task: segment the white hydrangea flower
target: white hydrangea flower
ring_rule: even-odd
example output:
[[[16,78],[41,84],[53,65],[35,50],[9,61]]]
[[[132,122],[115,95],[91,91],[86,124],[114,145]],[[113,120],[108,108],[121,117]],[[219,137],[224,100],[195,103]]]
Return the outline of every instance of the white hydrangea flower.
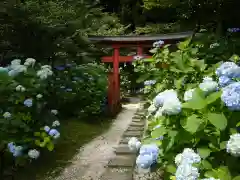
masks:
[[[41,68],[41,70],[37,71],[37,76],[41,79],[43,80],[48,78],[48,77],[53,75],[53,71],[47,66],[49,65],[45,65],[46,67],[45,68]]]
[[[175,163],[178,167],[181,163],[183,158],[182,156],[182,153],[179,153],[175,158]]]
[[[131,137],[133,138],[130,138],[128,142],[128,146],[131,151],[135,151],[139,149],[141,146],[141,142],[135,137]]]
[[[58,111],[54,109],[50,111],[52,112],[51,113],[55,115],[59,114],[58,113]]]
[[[11,66],[20,65],[21,64],[21,60],[20,59],[16,59],[11,61]]]
[[[173,99],[169,98],[171,99],[166,99],[163,105],[162,110],[163,114],[174,115],[175,115],[181,112],[181,107],[182,107],[181,103],[178,98]]]
[[[56,120],[56,121],[53,122],[52,125],[54,127],[60,126],[60,122]]]
[[[154,116],[156,118],[163,116],[163,113],[162,108],[159,108]]]
[[[218,86],[218,83],[214,81],[205,81],[201,83],[200,82],[199,87],[200,89],[205,92],[212,92],[216,90]]]
[[[28,151],[28,156],[32,159],[37,159],[39,157],[40,153],[38,150],[34,149]]]
[[[158,109],[153,105],[155,104],[151,104],[148,109],[148,113],[152,113],[156,111]]]
[[[163,106],[164,101],[168,99],[176,99],[177,97],[177,92],[175,90],[171,89],[172,90],[166,90],[160,93],[154,98],[153,102],[156,107],[160,107]]]
[[[6,112],[3,114],[4,119],[5,118],[11,118],[12,115],[10,114],[12,113]]]
[[[240,134],[238,133],[231,135],[230,138],[227,143],[226,148],[227,152],[231,154],[232,156],[239,157],[240,155]]]
[[[26,90],[22,85],[18,85],[16,88],[16,91],[23,92],[27,91]]]
[[[42,94],[38,94],[36,97],[38,99],[40,99],[44,96]]]
[[[188,101],[192,99],[193,93],[195,91],[195,87],[194,89],[190,89],[185,92],[184,95],[184,101]]]
[[[47,132],[51,131],[50,130],[50,127],[48,126],[44,126],[44,130]]]
[[[202,158],[198,155],[200,154],[195,153],[193,149],[187,148],[185,148],[182,153],[178,154],[175,158],[175,162],[177,166],[178,166],[183,163],[193,164],[196,163],[200,163],[201,159]]]
[[[214,43],[210,45],[211,50],[212,49],[217,47],[221,45],[218,43]]]
[[[212,81],[213,81],[213,78],[208,76],[207,76],[203,78],[203,82]]]
[[[184,163],[182,164],[180,164],[177,169],[175,176],[176,176],[176,180],[196,180],[198,179],[200,175],[198,169],[195,167],[191,165],[193,164]]]
[[[27,58],[25,61],[24,65],[28,67],[28,66],[32,66],[33,67],[36,61],[35,59],[31,58]]]
[[[27,70],[26,66],[22,65],[11,65],[10,68],[11,69],[8,73],[9,76],[15,76],[19,74],[20,73],[28,71]]]

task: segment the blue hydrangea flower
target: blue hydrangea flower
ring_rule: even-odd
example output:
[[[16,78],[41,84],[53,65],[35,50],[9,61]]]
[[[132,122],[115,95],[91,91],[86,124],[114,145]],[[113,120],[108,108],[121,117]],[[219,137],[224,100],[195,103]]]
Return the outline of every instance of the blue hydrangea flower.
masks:
[[[223,101],[228,108],[228,109],[232,111],[239,110],[240,110],[240,82],[236,82],[234,83],[233,83],[223,88],[223,92],[221,96],[222,101]]]
[[[60,133],[55,129],[51,129],[49,132],[49,135],[53,137],[55,139],[59,138],[60,137]]]
[[[18,157],[22,155],[23,147],[21,146],[17,146],[12,142],[8,143],[8,145],[9,152],[11,152],[14,157]]]
[[[219,83],[220,87],[224,87],[234,82],[232,79],[226,76],[220,76],[219,79]]]
[[[156,82],[156,80],[148,80],[144,82],[145,87],[146,86],[150,86],[155,84]]]
[[[67,88],[66,91],[68,92],[72,92],[72,89],[71,88]]]
[[[159,151],[159,149],[157,145],[155,144],[149,144],[147,145],[142,145],[139,152],[140,155],[147,154],[152,154],[153,158],[153,162],[156,162],[157,160],[158,155]]]
[[[151,166],[154,162],[153,156],[150,152],[149,154],[141,154],[137,157],[136,161],[136,165],[141,168],[143,169],[147,169],[151,167]]]
[[[65,66],[63,65],[59,65],[61,66],[55,66],[54,68],[60,71],[61,71],[65,70]]]
[[[24,102],[24,105],[27,107],[32,107],[33,103],[33,100],[29,98],[28,100],[27,98]]]
[[[216,73],[216,75],[220,77],[221,76],[226,76],[230,78],[236,78],[240,77],[240,67],[236,64],[233,62],[226,62],[224,63],[218,68],[217,69],[215,73]]]
[[[164,41],[160,40],[158,41],[153,43],[153,47],[157,48],[158,47],[159,47],[164,44]]]

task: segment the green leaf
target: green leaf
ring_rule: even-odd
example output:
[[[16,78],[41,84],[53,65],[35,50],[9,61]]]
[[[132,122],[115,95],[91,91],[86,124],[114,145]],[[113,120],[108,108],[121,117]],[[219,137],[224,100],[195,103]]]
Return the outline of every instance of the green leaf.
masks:
[[[226,149],[226,147],[227,141],[222,141],[220,144],[220,149],[222,150]]]
[[[202,167],[206,170],[211,170],[212,168],[211,162],[210,164],[209,161],[205,160],[203,160],[201,161]]]
[[[207,117],[210,123],[216,127],[218,129],[222,131],[225,130],[225,129],[227,125],[227,120],[224,114],[222,113],[216,114],[218,113],[208,113]]]
[[[176,80],[175,81],[174,83],[177,89],[180,89],[182,86],[183,82],[185,78],[185,76],[182,77]]]
[[[39,132],[34,132],[34,136],[40,137],[39,136],[42,134]]]
[[[163,126],[160,127],[152,131],[151,134],[152,138],[157,138],[166,134],[166,132],[167,132],[165,127]]]
[[[209,148],[198,148],[198,152],[201,158],[204,159],[205,159],[210,155],[211,151]]]
[[[215,170],[211,170],[213,171],[209,171],[205,172],[204,176],[208,178],[212,178],[210,177],[217,178],[218,176],[217,171]]]
[[[207,97],[205,100],[206,100],[207,104],[210,104],[214,102],[220,98],[222,93],[221,91],[217,91],[219,92],[215,92],[211,94],[208,96]]]
[[[174,174],[176,171],[176,167],[172,164],[168,165],[166,167],[166,172],[168,172],[172,174]]]
[[[197,89],[193,92],[193,94],[192,99],[185,103],[183,103],[182,107],[185,108],[189,109],[198,110],[205,108],[207,105],[206,101],[205,100],[202,95],[202,92]]]
[[[218,172],[218,178],[222,180],[222,179],[225,180],[231,180],[232,178],[230,173],[228,167],[223,166],[221,167],[217,170]]]
[[[193,134],[197,132],[199,128],[204,122],[204,120],[199,118],[198,117],[198,116],[194,114],[190,116],[184,121],[183,128],[187,131]]]
[[[232,179],[233,180],[240,180],[240,176],[237,176]]]
[[[140,83],[146,80],[150,77],[150,74],[145,73],[147,74],[142,75],[137,79],[137,83]]]
[[[54,147],[54,144],[51,142],[49,142],[46,147],[48,147],[46,148],[50,151],[53,151]]]

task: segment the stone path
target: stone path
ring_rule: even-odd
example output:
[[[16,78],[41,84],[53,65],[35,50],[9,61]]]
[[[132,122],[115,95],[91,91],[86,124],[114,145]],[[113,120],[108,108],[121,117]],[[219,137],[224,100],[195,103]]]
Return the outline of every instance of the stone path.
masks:
[[[133,170],[135,165],[136,155],[128,150],[127,145],[128,139],[133,136],[141,137],[144,127],[144,122],[134,115],[140,107],[140,101],[136,98],[132,98],[129,104],[123,105],[123,109],[117,117],[108,131],[102,135],[96,138],[92,141],[79,150],[79,151],[73,159],[71,165],[66,168],[58,177],[50,177],[45,180],[114,180],[132,180]]]

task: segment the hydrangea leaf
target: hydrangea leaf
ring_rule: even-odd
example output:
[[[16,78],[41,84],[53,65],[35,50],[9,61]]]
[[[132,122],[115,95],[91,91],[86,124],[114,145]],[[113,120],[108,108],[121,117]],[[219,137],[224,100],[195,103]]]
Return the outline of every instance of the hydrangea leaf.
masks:
[[[172,174],[174,174],[176,171],[176,167],[172,164],[168,165],[166,167],[166,172],[168,172]]]
[[[208,157],[210,155],[211,151],[209,148],[204,147],[202,148],[198,148],[198,152],[201,158],[204,159]]]
[[[151,132],[151,133],[152,138],[157,138],[166,134],[166,132],[167,132],[165,127],[164,126],[160,126],[162,127],[157,128]]]
[[[193,134],[197,132],[199,128],[204,122],[204,120],[200,118],[198,118],[198,116],[194,114],[190,116],[186,119],[185,120],[182,125],[185,130]]]
[[[227,125],[227,120],[224,114],[222,113],[217,114],[219,113],[208,113],[207,117],[210,123],[213,125],[218,129],[222,131],[225,130],[225,129]]]
[[[212,168],[212,166],[210,162],[206,160],[202,160],[201,163],[201,164],[204,169],[211,170]]]
[[[232,178],[230,173],[228,167],[223,166],[219,168],[218,171],[218,178],[222,180],[222,179],[227,180],[231,180]]]
[[[222,93],[221,91],[217,91],[219,92],[215,92],[206,97],[206,99],[205,99],[208,105],[209,104],[210,104],[214,102],[220,98]]]
[[[240,180],[240,176],[237,176],[232,179],[233,180]]]
[[[46,147],[48,147],[46,148],[50,151],[53,151],[54,147],[54,144],[51,142],[49,142]]]
[[[205,108],[207,105],[206,101],[205,100],[202,96],[202,95],[197,88],[193,93],[192,98],[192,99],[187,102],[182,104],[183,109],[184,108],[198,110]]]

